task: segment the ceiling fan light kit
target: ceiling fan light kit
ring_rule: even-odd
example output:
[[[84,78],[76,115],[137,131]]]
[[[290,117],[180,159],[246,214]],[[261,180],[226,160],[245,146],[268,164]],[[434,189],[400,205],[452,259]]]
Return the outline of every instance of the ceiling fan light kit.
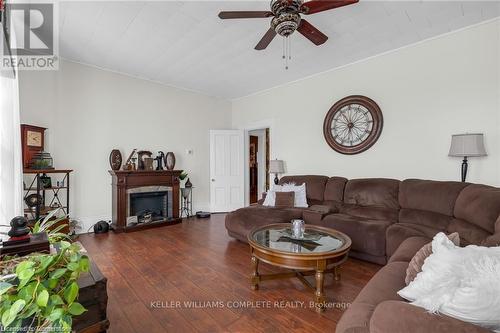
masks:
[[[296,30],[317,46],[326,42],[328,37],[300,16],[302,15],[308,15],[356,3],[360,0],[313,0],[305,2],[302,0],[271,0],[270,7],[272,11],[223,11],[219,13],[219,18],[224,19],[264,18],[272,17],[269,29],[255,47],[256,50],[263,50],[269,45],[276,35],[280,35],[284,38],[283,49],[283,57],[285,60],[285,68],[288,69],[288,61],[291,57],[290,37]]]

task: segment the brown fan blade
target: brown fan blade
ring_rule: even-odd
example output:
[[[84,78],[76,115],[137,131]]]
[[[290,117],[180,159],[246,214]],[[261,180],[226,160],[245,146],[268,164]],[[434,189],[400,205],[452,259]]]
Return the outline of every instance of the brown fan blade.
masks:
[[[266,48],[274,38],[276,35],[276,33],[274,29],[270,28],[259,42],[255,47],[256,50],[262,50]]]
[[[305,19],[301,19],[299,27],[297,30],[298,31],[316,45],[320,45],[326,42],[328,38],[327,36],[317,29],[307,21]]]
[[[223,11],[218,14],[219,18],[224,19],[234,19],[253,18],[264,18],[273,16],[273,13],[269,11]]]
[[[307,15],[316,13],[336,8],[353,4],[359,2],[359,0],[313,0],[305,3],[300,8],[301,12]]]

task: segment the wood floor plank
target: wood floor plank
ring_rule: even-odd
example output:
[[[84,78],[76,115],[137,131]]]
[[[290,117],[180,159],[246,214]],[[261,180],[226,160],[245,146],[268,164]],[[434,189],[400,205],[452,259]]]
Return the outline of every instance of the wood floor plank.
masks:
[[[319,314],[309,305],[313,294],[296,279],[264,281],[258,291],[251,290],[249,278],[250,272],[250,253],[248,245],[230,238],[226,233],[223,214],[215,214],[209,219],[185,219],[182,224],[125,234],[81,235],[79,239],[108,280],[108,317],[110,321],[110,332],[131,333],[154,332],[264,332],[333,332],[345,308],[356,296],[369,279],[379,270],[380,266],[349,258],[342,268],[342,279],[335,282],[332,277],[325,278],[325,292],[328,301],[338,306]],[[270,265],[262,264],[262,273],[274,273],[283,270]]]

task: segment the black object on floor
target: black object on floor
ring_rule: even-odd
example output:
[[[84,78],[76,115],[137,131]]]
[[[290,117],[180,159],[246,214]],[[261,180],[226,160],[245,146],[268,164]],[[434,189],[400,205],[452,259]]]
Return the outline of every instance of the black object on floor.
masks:
[[[109,224],[105,221],[99,221],[93,226],[95,235],[96,234],[107,233],[109,230]]]
[[[199,211],[197,212],[196,213],[197,218],[209,218],[211,214],[212,213],[208,212]]]

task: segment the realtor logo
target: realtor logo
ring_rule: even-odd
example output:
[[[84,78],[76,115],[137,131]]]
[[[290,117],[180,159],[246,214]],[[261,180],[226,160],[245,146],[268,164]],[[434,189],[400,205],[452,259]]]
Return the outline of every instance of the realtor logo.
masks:
[[[57,69],[58,37],[56,34],[57,29],[56,3],[50,3],[46,2],[42,3],[37,2],[25,3],[16,2],[6,4],[2,23],[7,33],[6,33],[2,47],[2,58],[1,67],[11,67],[15,64],[21,70],[52,70]]]

